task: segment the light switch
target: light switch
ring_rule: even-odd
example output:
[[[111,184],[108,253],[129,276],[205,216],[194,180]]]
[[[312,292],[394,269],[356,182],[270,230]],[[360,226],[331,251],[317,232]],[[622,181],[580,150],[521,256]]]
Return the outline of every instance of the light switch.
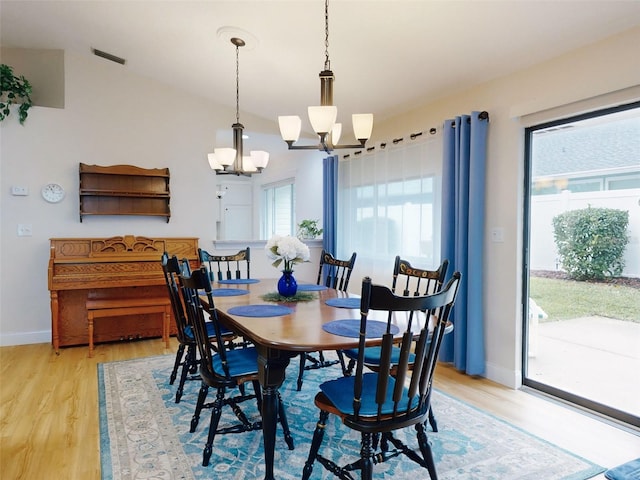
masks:
[[[11,189],[11,194],[15,196],[26,196],[29,194],[28,187],[20,186],[12,186]]]
[[[491,238],[492,242],[497,243],[503,243],[504,241],[504,229],[500,227],[496,227],[491,229]]]

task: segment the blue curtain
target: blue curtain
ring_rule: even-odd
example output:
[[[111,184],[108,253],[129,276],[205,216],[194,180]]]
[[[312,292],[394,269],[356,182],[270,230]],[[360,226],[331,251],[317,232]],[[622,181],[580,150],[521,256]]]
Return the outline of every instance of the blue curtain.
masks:
[[[441,239],[442,257],[450,261],[450,272],[461,271],[462,279],[452,318],[454,325],[453,334],[446,337],[441,348],[441,360],[453,363],[454,367],[471,375],[485,375],[484,319],[483,314],[483,249],[484,243],[486,146],[488,127],[488,114],[484,112],[472,112],[472,114],[445,121],[443,139],[443,180],[442,235]]]
[[[337,200],[338,178],[338,155],[324,158],[323,163],[323,247],[325,251],[335,256],[337,243]]]

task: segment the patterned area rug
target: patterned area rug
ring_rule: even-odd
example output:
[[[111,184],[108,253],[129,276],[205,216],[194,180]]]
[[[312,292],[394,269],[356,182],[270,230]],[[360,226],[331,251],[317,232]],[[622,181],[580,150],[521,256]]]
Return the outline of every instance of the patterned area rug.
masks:
[[[101,453],[102,478],[119,480],[140,479],[201,479],[208,478],[236,480],[260,479],[264,477],[261,431],[216,436],[210,466],[202,467],[202,452],[208,429],[210,410],[203,411],[196,433],[189,433],[189,426],[200,385],[200,381],[187,381],[181,403],[175,404],[175,386],[167,384],[175,356],[164,356],[102,364],[98,366],[100,401]],[[429,434],[440,480],[546,479],[584,480],[606,470],[445,394],[434,392],[433,405],[440,432]],[[295,444],[295,450],[289,452],[279,429],[277,439],[275,465],[275,478],[286,480],[300,479],[319,412],[312,402],[320,382],[339,374],[339,368],[326,368],[305,373],[303,389],[298,393],[295,388],[298,360],[292,359],[285,384],[281,390]],[[339,460],[358,456],[360,438],[331,416],[323,446],[325,455]],[[428,472],[401,456],[374,467],[374,476],[378,479],[427,479]],[[316,463],[312,479],[334,478]],[[245,402],[245,411],[250,417],[259,418],[254,402]],[[411,427],[404,438],[410,445],[417,446]],[[228,419],[236,419],[225,406],[221,426]]]

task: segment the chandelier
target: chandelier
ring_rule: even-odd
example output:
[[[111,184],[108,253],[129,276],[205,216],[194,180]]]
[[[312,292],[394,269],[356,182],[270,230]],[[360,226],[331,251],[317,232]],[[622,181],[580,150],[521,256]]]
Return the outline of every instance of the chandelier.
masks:
[[[215,170],[217,174],[222,175],[226,174],[250,176],[255,173],[261,173],[263,169],[267,166],[269,159],[269,153],[265,151],[251,150],[249,156],[243,156],[243,132],[244,126],[240,123],[239,116],[239,48],[245,45],[245,41],[238,37],[234,37],[229,40],[236,48],[236,122],[232,125],[233,135],[233,148],[215,148],[213,153],[208,153],[208,160],[211,168]]]
[[[278,118],[281,135],[290,150],[305,150],[316,149],[330,153],[335,149],[360,148],[365,146],[366,141],[370,138],[373,126],[373,114],[353,114],[352,119],[354,134],[359,143],[355,145],[338,145],[342,130],[342,123],[336,123],[337,115],[337,107],[333,105],[333,82],[335,78],[331,70],[328,50],[329,44],[328,7],[328,0],[325,0],[325,58],[324,69],[319,75],[321,87],[320,106],[308,106],[308,116],[312,127],[319,137],[319,143],[315,145],[293,145],[299,138],[301,127],[301,120],[299,116],[279,116]]]

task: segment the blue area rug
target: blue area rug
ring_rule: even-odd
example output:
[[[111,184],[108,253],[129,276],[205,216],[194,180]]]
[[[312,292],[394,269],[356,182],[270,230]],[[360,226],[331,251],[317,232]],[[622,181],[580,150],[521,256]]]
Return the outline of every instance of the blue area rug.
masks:
[[[200,381],[187,381],[181,403],[175,404],[175,386],[167,384],[175,355],[101,364],[98,368],[100,411],[102,478],[118,480],[130,479],[199,479],[244,480],[264,478],[262,439],[260,431],[216,436],[210,466],[201,467],[202,451],[207,435],[210,411],[203,411],[196,433],[189,433],[189,425],[193,412]],[[440,480],[541,480],[583,480],[605,471],[600,467],[523,431],[454,398],[436,391],[432,399],[440,431],[429,435]],[[288,451],[279,429],[276,443],[275,476],[280,480],[300,479],[319,412],[312,403],[320,382],[339,375],[339,368],[325,368],[306,373],[302,391],[296,392],[298,362],[293,358],[281,391],[295,444],[295,451]],[[360,438],[331,415],[324,444],[324,454],[334,459],[351,459],[358,456]],[[420,480],[429,478],[426,471],[402,456],[374,467],[375,479]],[[313,480],[335,478],[316,465],[312,476]],[[414,430],[410,428],[400,435],[409,445],[416,446]],[[260,418],[252,402],[245,402],[246,412],[252,418]],[[235,418],[229,408],[225,408],[221,425]]]

